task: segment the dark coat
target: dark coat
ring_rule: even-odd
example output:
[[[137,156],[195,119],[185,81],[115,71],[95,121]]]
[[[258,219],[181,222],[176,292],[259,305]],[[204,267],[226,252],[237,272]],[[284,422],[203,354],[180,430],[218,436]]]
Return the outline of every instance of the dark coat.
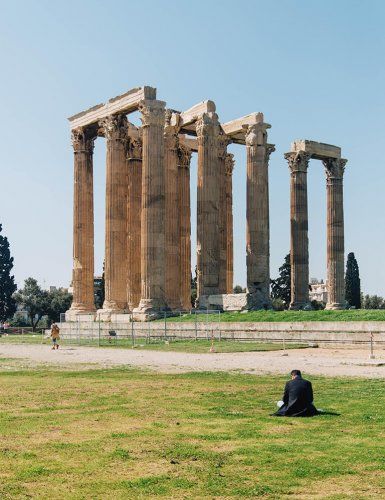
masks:
[[[273,415],[280,416],[312,416],[317,414],[318,412],[313,403],[313,396],[312,383],[299,377],[296,378],[287,382],[285,388],[283,398],[284,405]]]

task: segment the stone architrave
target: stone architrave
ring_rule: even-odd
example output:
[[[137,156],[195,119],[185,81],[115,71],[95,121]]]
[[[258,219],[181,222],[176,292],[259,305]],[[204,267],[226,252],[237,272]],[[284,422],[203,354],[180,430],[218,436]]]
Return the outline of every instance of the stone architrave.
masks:
[[[233,294],[233,206],[232,183],[232,177],[234,166],[234,154],[227,153],[225,160],[225,201],[226,223],[226,230],[227,234],[226,241],[226,294]]]
[[[272,146],[267,144],[267,124],[259,123],[248,126],[245,136],[247,155],[247,240],[246,258],[247,270],[247,291],[248,309],[265,309],[271,307],[270,293],[269,244],[269,197],[268,174],[268,162],[270,153],[274,150]]]
[[[165,174],[165,257],[166,264],[165,273],[165,300],[168,307],[172,310],[176,311],[181,309],[181,293],[180,286],[181,280],[180,273],[181,269],[180,262],[180,214],[179,191],[179,176],[178,135],[178,127],[170,125],[171,111],[167,109],[166,114],[166,123],[164,133],[164,152]]]
[[[143,100],[139,106],[142,116],[142,145],[143,149],[142,164],[142,200],[141,223],[141,298],[138,308],[134,309],[134,319],[145,320],[158,317],[160,312],[165,309],[165,184],[164,149],[165,102],[156,100]]]
[[[226,135],[221,131],[218,137],[218,171],[220,187],[219,194],[219,240],[220,244],[219,253],[219,294],[227,294],[227,245],[228,232],[227,225],[227,213],[226,206],[227,202],[226,187],[227,180],[226,171],[227,146],[230,142]]]
[[[73,217],[73,272],[72,276],[73,300],[70,310],[66,312],[69,319],[75,319],[78,313],[91,313],[95,312],[94,295],[94,217],[93,194],[93,153],[95,136],[87,129],[80,128],[72,130],[72,143],[74,151],[74,194]]]
[[[328,302],[325,309],[343,309],[345,305],[344,257],[344,222],[343,199],[343,177],[346,161],[348,160],[335,158],[322,160],[325,167],[327,182],[327,273],[328,295]]]
[[[179,159],[179,214],[180,220],[179,224],[180,230],[180,236],[179,240],[180,246],[180,300],[182,309],[186,311],[190,310],[192,306],[191,301],[191,218],[190,195],[190,165],[192,153],[189,147],[179,145],[178,151]]]
[[[127,311],[127,193],[127,172],[126,155],[128,139],[127,130],[127,119],[125,115],[114,115],[106,118],[100,122],[101,129],[106,139],[107,145],[106,178],[106,207],[105,240],[105,300],[100,315],[109,319],[110,313],[121,313]]]
[[[141,294],[141,262],[140,258],[141,252],[141,219],[140,215],[141,211],[142,195],[142,140],[139,138],[130,141],[127,153],[128,193],[127,212],[128,210],[127,220],[128,224],[127,235],[127,300],[130,312],[139,305]]]
[[[220,129],[217,114],[210,112],[202,115],[196,122],[196,130],[198,145],[198,176],[197,199],[197,306],[200,296],[215,295],[219,293],[219,250],[220,246],[219,227],[219,199],[220,183],[218,155],[218,138]]]
[[[286,153],[285,158],[288,162],[291,175],[290,192],[290,199],[291,243],[290,250],[291,272],[291,298],[290,309],[302,309],[309,305],[309,263],[308,240],[308,211],[307,188],[307,175],[309,159],[311,155],[303,151]]]

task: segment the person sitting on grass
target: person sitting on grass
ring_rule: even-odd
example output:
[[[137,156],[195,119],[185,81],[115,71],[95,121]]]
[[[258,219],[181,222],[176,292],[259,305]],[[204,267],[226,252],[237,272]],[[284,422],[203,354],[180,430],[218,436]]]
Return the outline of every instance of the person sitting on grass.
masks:
[[[319,412],[313,404],[313,391],[311,382],[303,379],[300,370],[291,370],[291,380],[286,383],[283,397],[283,401],[278,403],[279,408],[276,413],[272,414],[275,416],[281,416],[304,417],[317,415]]]
[[[59,348],[58,340],[60,339],[60,335],[59,334],[60,330],[58,326],[54,321],[51,326],[51,336],[53,344],[52,349],[54,350]]]

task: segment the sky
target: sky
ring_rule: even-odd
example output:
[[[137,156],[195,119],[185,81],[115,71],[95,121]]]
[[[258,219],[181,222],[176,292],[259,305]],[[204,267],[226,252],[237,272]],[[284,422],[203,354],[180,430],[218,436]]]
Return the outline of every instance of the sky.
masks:
[[[0,221],[10,243],[15,262],[14,272],[19,287],[28,276],[33,276],[44,286],[68,286],[71,279],[72,243],[73,156],[67,117],[137,86],[149,85],[157,88],[157,98],[167,102],[167,107],[184,110],[205,99],[215,101],[220,122],[225,122],[255,111],[261,111],[270,125],[269,141],[277,147],[270,160],[270,228],[271,274],[274,278],[289,249],[289,169],[283,156],[294,139],[308,139],[340,146],[347,163],[344,182],[345,210],[345,251],[355,253],[360,268],[362,291],[385,296],[385,268],[382,264],[385,245],[384,217],[385,157],[383,150],[385,133],[385,3],[381,0],[272,0],[268,1],[188,0],[104,1],[0,0],[0,90],[2,115],[0,125]],[[311,161],[308,176],[310,277],[326,278],[326,180],[321,161]],[[233,177],[234,223],[234,284],[246,285],[245,247],[246,243],[246,171],[244,146],[230,146],[236,161]],[[94,154],[95,210],[95,265],[97,274],[102,269],[104,245],[105,144],[98,138]],[[196,160],[191,167],[192,223],[192,242],[195,249],[196,233]]]

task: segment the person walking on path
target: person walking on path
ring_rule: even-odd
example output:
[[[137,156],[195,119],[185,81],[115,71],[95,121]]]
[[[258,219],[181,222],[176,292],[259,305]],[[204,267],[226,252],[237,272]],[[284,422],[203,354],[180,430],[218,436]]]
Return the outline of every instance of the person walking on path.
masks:
[[[58,340],[60,339],[60,330],[58,326],[54,321],[51,326],[51,336],[53,344],[52,349],[54,350],[59,348]]]

